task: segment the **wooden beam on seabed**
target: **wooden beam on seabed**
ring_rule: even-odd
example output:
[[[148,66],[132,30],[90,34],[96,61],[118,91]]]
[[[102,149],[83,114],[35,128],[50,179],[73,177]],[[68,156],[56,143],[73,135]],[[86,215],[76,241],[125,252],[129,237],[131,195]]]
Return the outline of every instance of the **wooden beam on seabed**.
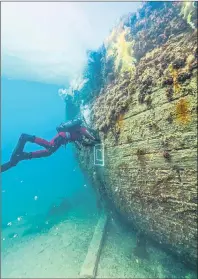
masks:
[[[95,278],[97,270],[99,260],[101,251],[101,249],[103,245],[104,236],[106,232],[107,222],[108,224],[108,218],[106,214],[102,213],[95,229],[95,231],[92,239],[89,246],[87,255],[81,269],[79,278]]]

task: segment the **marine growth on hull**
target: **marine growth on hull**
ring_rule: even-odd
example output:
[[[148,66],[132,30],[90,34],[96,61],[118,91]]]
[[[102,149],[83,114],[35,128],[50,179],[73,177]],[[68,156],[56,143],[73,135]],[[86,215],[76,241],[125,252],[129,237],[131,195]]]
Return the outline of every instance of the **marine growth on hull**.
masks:
[[[82,168],[86,171],[96,190],[103,199],[109,199],[115,208],[128,223],[133,225],[140,233],[146,235],[171,251],[185,262],[195,266],[197,259],[197,247],[196,243],[197,229],[197,111],[197,2],[145,2],[137,13],[127,15],[121,18],[119,24],[113,28],[101,47],[95,51],[89,51],[87,57],[87,63],[80,77],[71,83],[70,91],[72,104],[79,113],[85,105],[88,112],[87,118],[91,127],[99,131],[99,135],[104,146],[105,158],[105,166],[101,168],[94,165],[93,160],[93,150],[84,148],[76,153]]]

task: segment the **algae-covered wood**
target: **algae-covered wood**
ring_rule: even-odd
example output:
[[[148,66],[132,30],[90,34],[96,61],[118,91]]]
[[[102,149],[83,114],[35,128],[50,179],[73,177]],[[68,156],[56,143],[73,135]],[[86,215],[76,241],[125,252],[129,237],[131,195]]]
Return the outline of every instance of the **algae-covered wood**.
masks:
[[[170,2],[157,3],[147,2],[140,10],[138,14],[128,16],[111,34],[106,43],[106,64],[114,56],[114,66],[109,74],[111,78],[106,81],[106,87],[103,83],[100,94],[93,94],[93,98],[88,100],[92,116],[92,127],[100,131],[100,136],[105,148],[105,168],[93,166],[93,149],[85,148],[78,152],[79,161],[82,167],[87,173],[96,189],[105,197],[110,198],[116,208],[129,223],[133,224],[136,228],[167,247],[185,261],[195,265],[197,257],[197,55],[197,20],[195,3],[182,3]],[[127,60],[127,56],[132,58]]]

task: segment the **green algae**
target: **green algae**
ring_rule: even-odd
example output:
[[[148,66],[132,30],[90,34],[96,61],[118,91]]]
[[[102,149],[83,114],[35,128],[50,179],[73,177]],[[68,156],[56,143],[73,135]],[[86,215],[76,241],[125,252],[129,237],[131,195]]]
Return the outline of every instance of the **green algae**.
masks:
[[[181,14],[183,17],[191,27],[192,29],[196,29],[195,23],[192,20],[193,14],[197,12],[195,11],[196,7],[196,2],[191,1],[187,1],[183,3],[183,8],[182,6]]]

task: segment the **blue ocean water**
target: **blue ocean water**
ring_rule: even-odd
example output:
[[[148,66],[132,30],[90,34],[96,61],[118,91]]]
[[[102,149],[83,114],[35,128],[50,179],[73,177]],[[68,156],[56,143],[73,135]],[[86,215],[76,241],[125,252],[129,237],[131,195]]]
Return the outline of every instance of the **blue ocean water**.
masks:
[[[17,166],[2,174],[2,223],[3,225],[14,220],[19,216],[41,214],[45,212],[53,202],[56,203],[60,197],[70,197],[75,194],[84,190],[83,185],[87,184],[86,178],[80,170],[73,155],[71,145],[67,145],[66,150],[63,146],[54,154],[50,157],[20,162]],[[2,110],[1,114],[2,124],[2,162],[8,161],[21,133],[26,133],[44,138],[49,140],[56,135],[56,126],[65,120],[65,114],[64,103],[58,95],[59,86],[27,81],[2,78]],[[33,144],[27,144],[26,150],[28,151],[41,149]],[[39,197],[35,202],[34,196]]]

